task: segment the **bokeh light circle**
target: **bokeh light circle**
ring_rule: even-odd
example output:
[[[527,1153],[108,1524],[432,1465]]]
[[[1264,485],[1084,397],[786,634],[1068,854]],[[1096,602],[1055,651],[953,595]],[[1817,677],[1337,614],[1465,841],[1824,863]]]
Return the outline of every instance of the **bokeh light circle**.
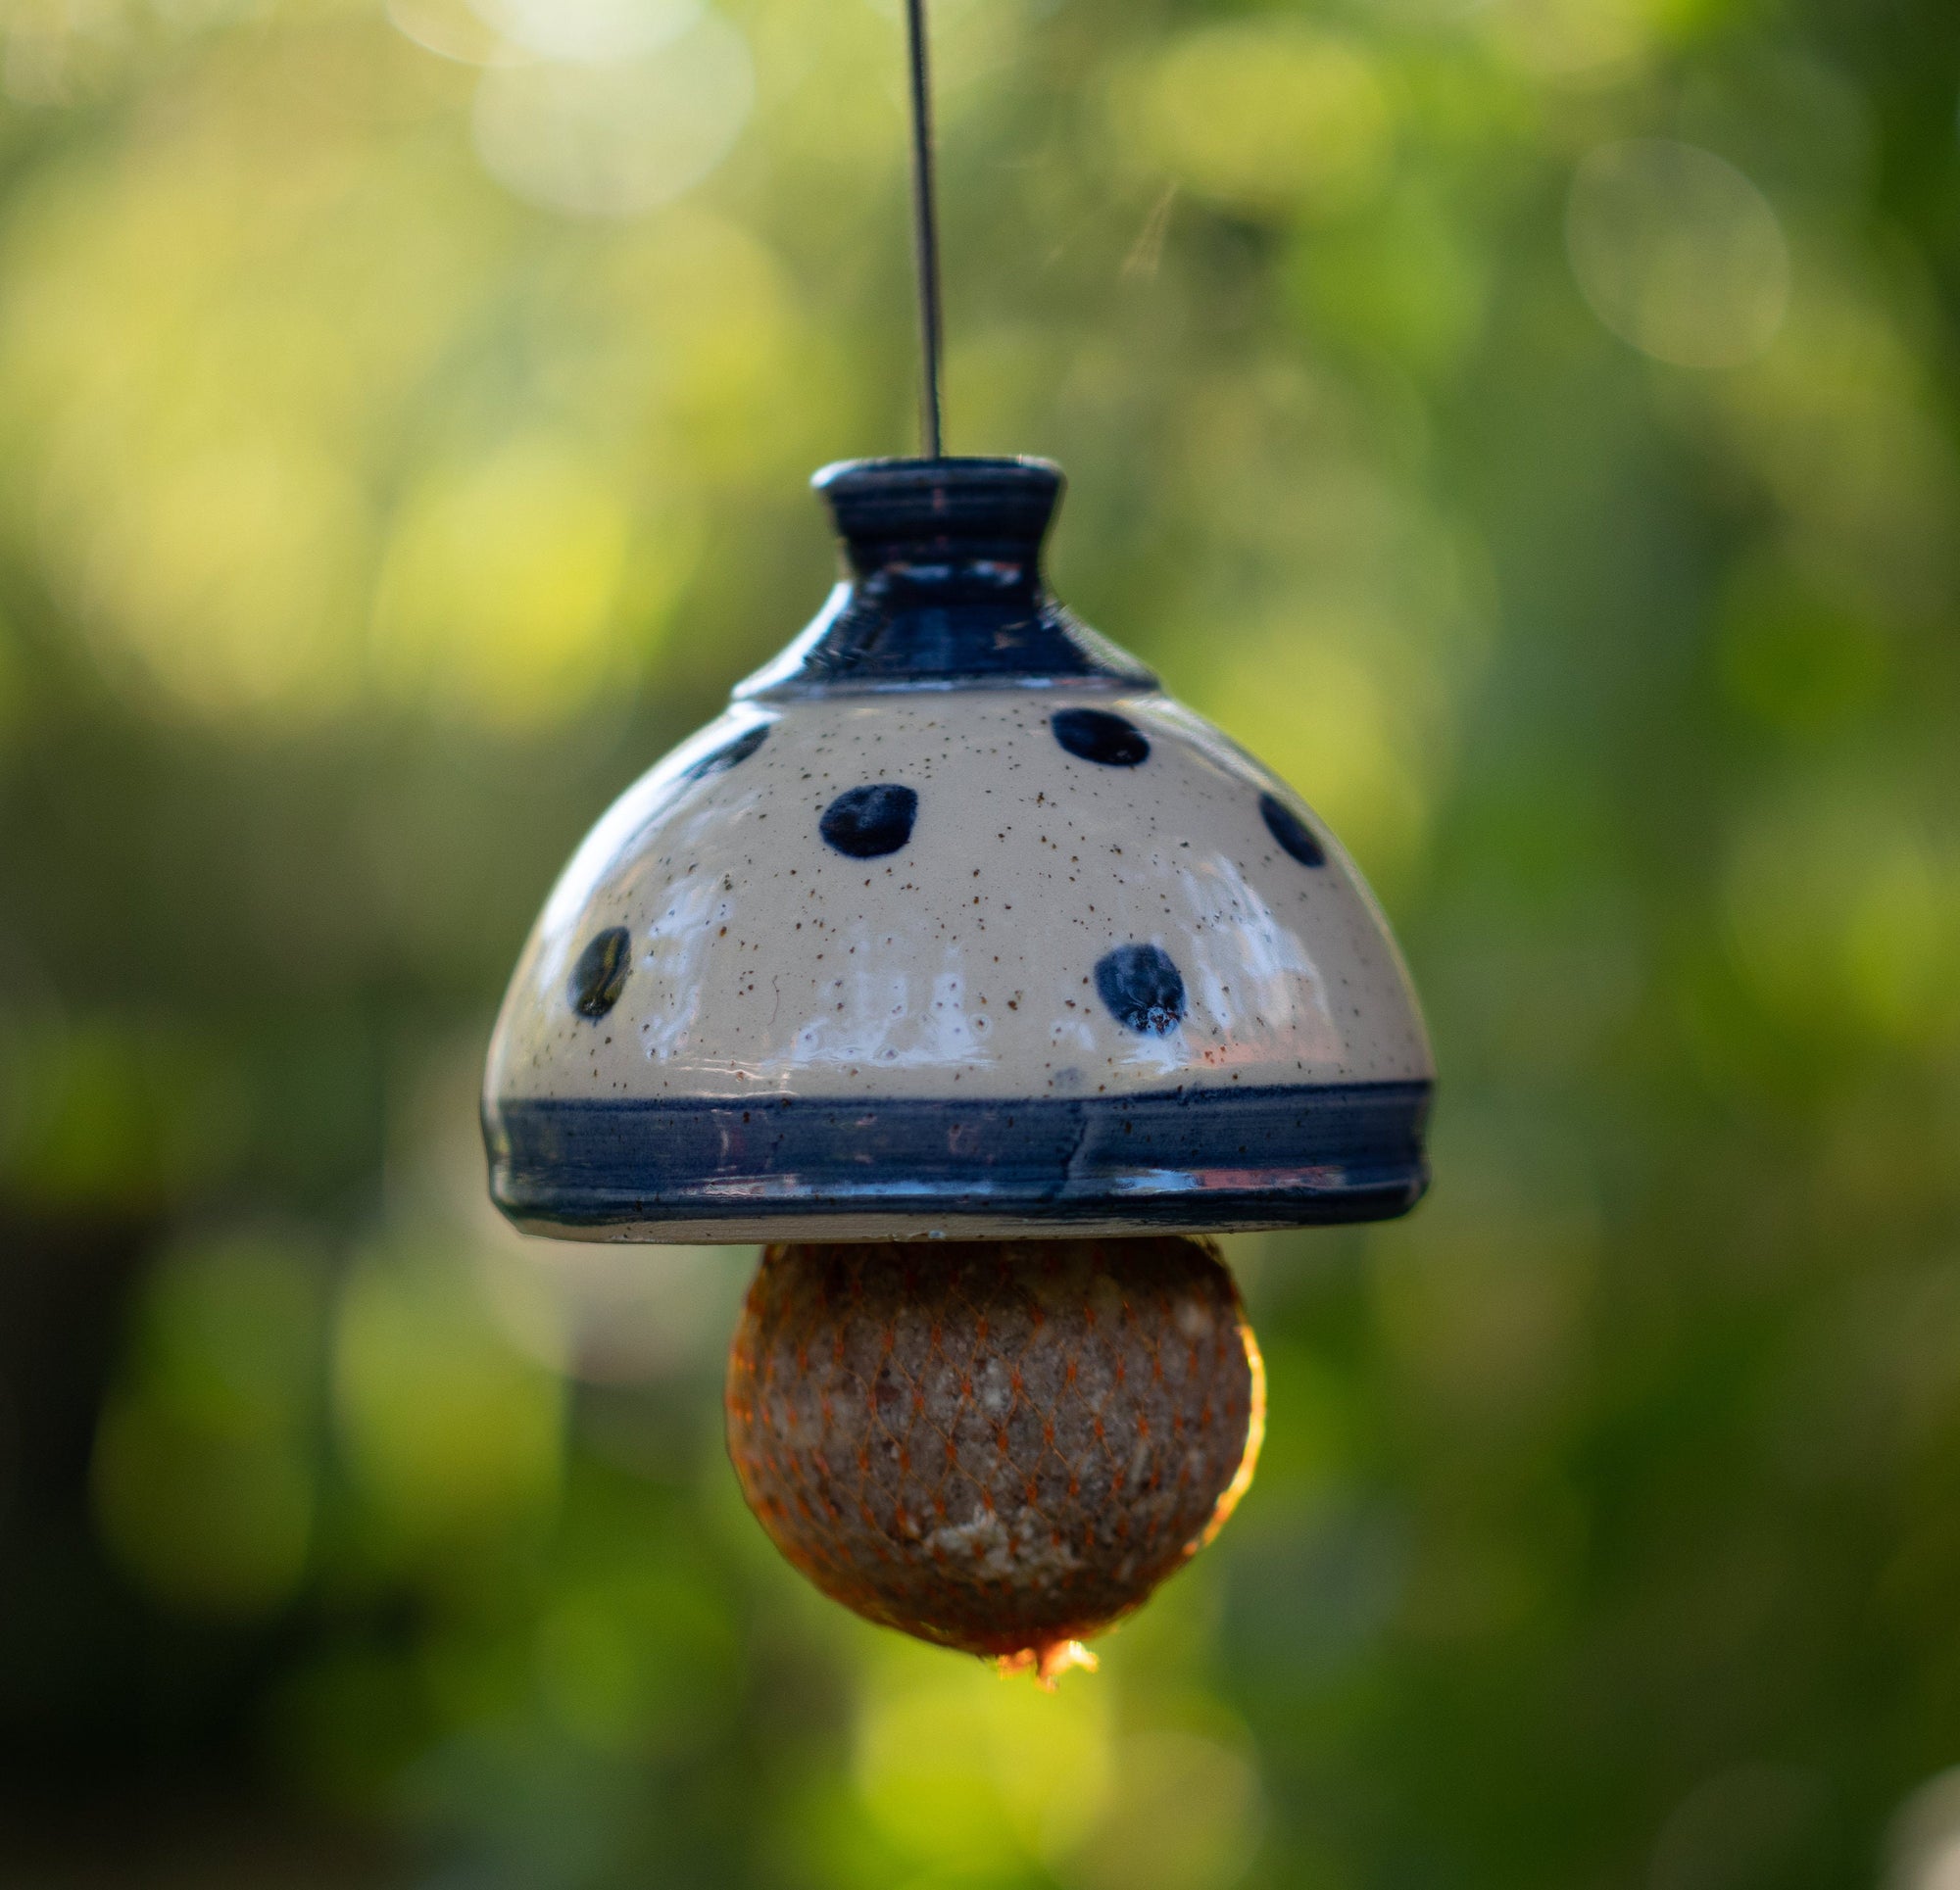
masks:
[[[1568,200],[1566,232],[1569,260],[1582,294],[1603,325],[1650,358],[1690,368],[1738,366],[1760,356],[1776,338],[1788,310],[1790,282],[1789,249],[1776,213],[1751,180],[1725,160],[1695,146],[1661,139],[1635,139],[1599,146],[1586,157],[1575,173]]]
[[[705,14],[679,39],[643,55],[603,64],[554,61],[488,69],[479,82],[474,114],[475,147],[487,170],[514,194],[543,208],[591,217],[631,217],[671,201],[701,182],[724,157],[751,113],[755,78],[746,42],[738,29],[716,14]]]
[[[470,0],[471,9],[505,43],[544,60],[599,64],[645,55],[672,42],[701,19],[702,0]]]

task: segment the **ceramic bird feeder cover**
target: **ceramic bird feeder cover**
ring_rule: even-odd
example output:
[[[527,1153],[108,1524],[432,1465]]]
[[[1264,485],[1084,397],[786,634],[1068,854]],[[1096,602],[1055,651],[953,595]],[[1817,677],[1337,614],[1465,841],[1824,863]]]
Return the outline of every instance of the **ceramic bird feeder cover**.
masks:
[[[1042,577],[1041,549],[1063,486],[1059,469],[1039,460],[932,460],[849,462],[817,475],[844,544],[845,574],[816,619],[779,658],[736,689],[730,708],[628,790],[583,844],[548,900],[506,996],[488,1063],[484,1114],[496,1201],[523,1229],[564,1237],[653,1242],[1045,1237],[1295,1226],[1393,1217],[1420,1196],[1432,1061],[1410,985],[1381,913],[1338,843],[1290,789],[1054,600]]]

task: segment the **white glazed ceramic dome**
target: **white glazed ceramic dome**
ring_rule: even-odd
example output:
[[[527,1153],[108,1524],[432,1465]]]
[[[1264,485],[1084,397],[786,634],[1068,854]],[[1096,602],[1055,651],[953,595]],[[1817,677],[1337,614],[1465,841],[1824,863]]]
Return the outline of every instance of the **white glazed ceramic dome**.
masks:
[[[552,895],[515,972],[491,1046],[484,1109],[497,1200],[520,1226],[578,1238],[715,1240],[1018,1235],[1270,1226],[1387,1217],[1412,1206],[1425,1182],[1420,1137],[1434,1071],[1411,988],[1382,917],[1350,861],[1285,785],[1158,688],[1149,672],[1069,618],[1041,586],[1038,551],[1062,484],[1056,468],[1028,460],[858,462],[818,475],[846,541],[851,572],[792,650],[739,690],[733,707],[629,789],[585,842]]]

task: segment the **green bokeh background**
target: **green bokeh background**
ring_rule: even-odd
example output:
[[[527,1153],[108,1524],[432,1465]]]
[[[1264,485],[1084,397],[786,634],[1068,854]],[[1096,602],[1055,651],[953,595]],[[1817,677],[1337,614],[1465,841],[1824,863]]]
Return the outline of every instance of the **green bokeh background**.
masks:
[[[1053,455],[1073,477],[1053,558],[1062,595],[1308,795],[1390,907],[1428,1005],[1443,1073],[1432,1198],[1396,1227],[1234,1243],[1272,1374],[1269,1457],[1232,1528],[1054,1697],[858,1625],[801,1586],[742,1510],[719,1444],[719,1367],[748,1254],[552,1248],[505,1233],[484,1204],[473,1086],[500,988],[554,871],[597,813],[812,612],[832,556],[805,478],[825,460],[908,449],[912,371],[898,20],[862,0],[4,0],[0,32],[0,1882],[35,1886],[1209,1890],[1948,1890],[1959,1881],[1960,1318],[1960,12],[1947,0],[939,0],[953,448]]]

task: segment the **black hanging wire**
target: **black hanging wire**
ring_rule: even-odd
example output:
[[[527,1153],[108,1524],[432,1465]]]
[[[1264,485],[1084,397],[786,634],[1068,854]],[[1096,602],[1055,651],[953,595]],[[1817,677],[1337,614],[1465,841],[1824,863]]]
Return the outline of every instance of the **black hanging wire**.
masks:
[[[920,428],[923,457],[935,460],[942,458],[941,352],[943,335],[932,121],[925,0],[906,0],[911,95],[914,235],[921,343]]]

